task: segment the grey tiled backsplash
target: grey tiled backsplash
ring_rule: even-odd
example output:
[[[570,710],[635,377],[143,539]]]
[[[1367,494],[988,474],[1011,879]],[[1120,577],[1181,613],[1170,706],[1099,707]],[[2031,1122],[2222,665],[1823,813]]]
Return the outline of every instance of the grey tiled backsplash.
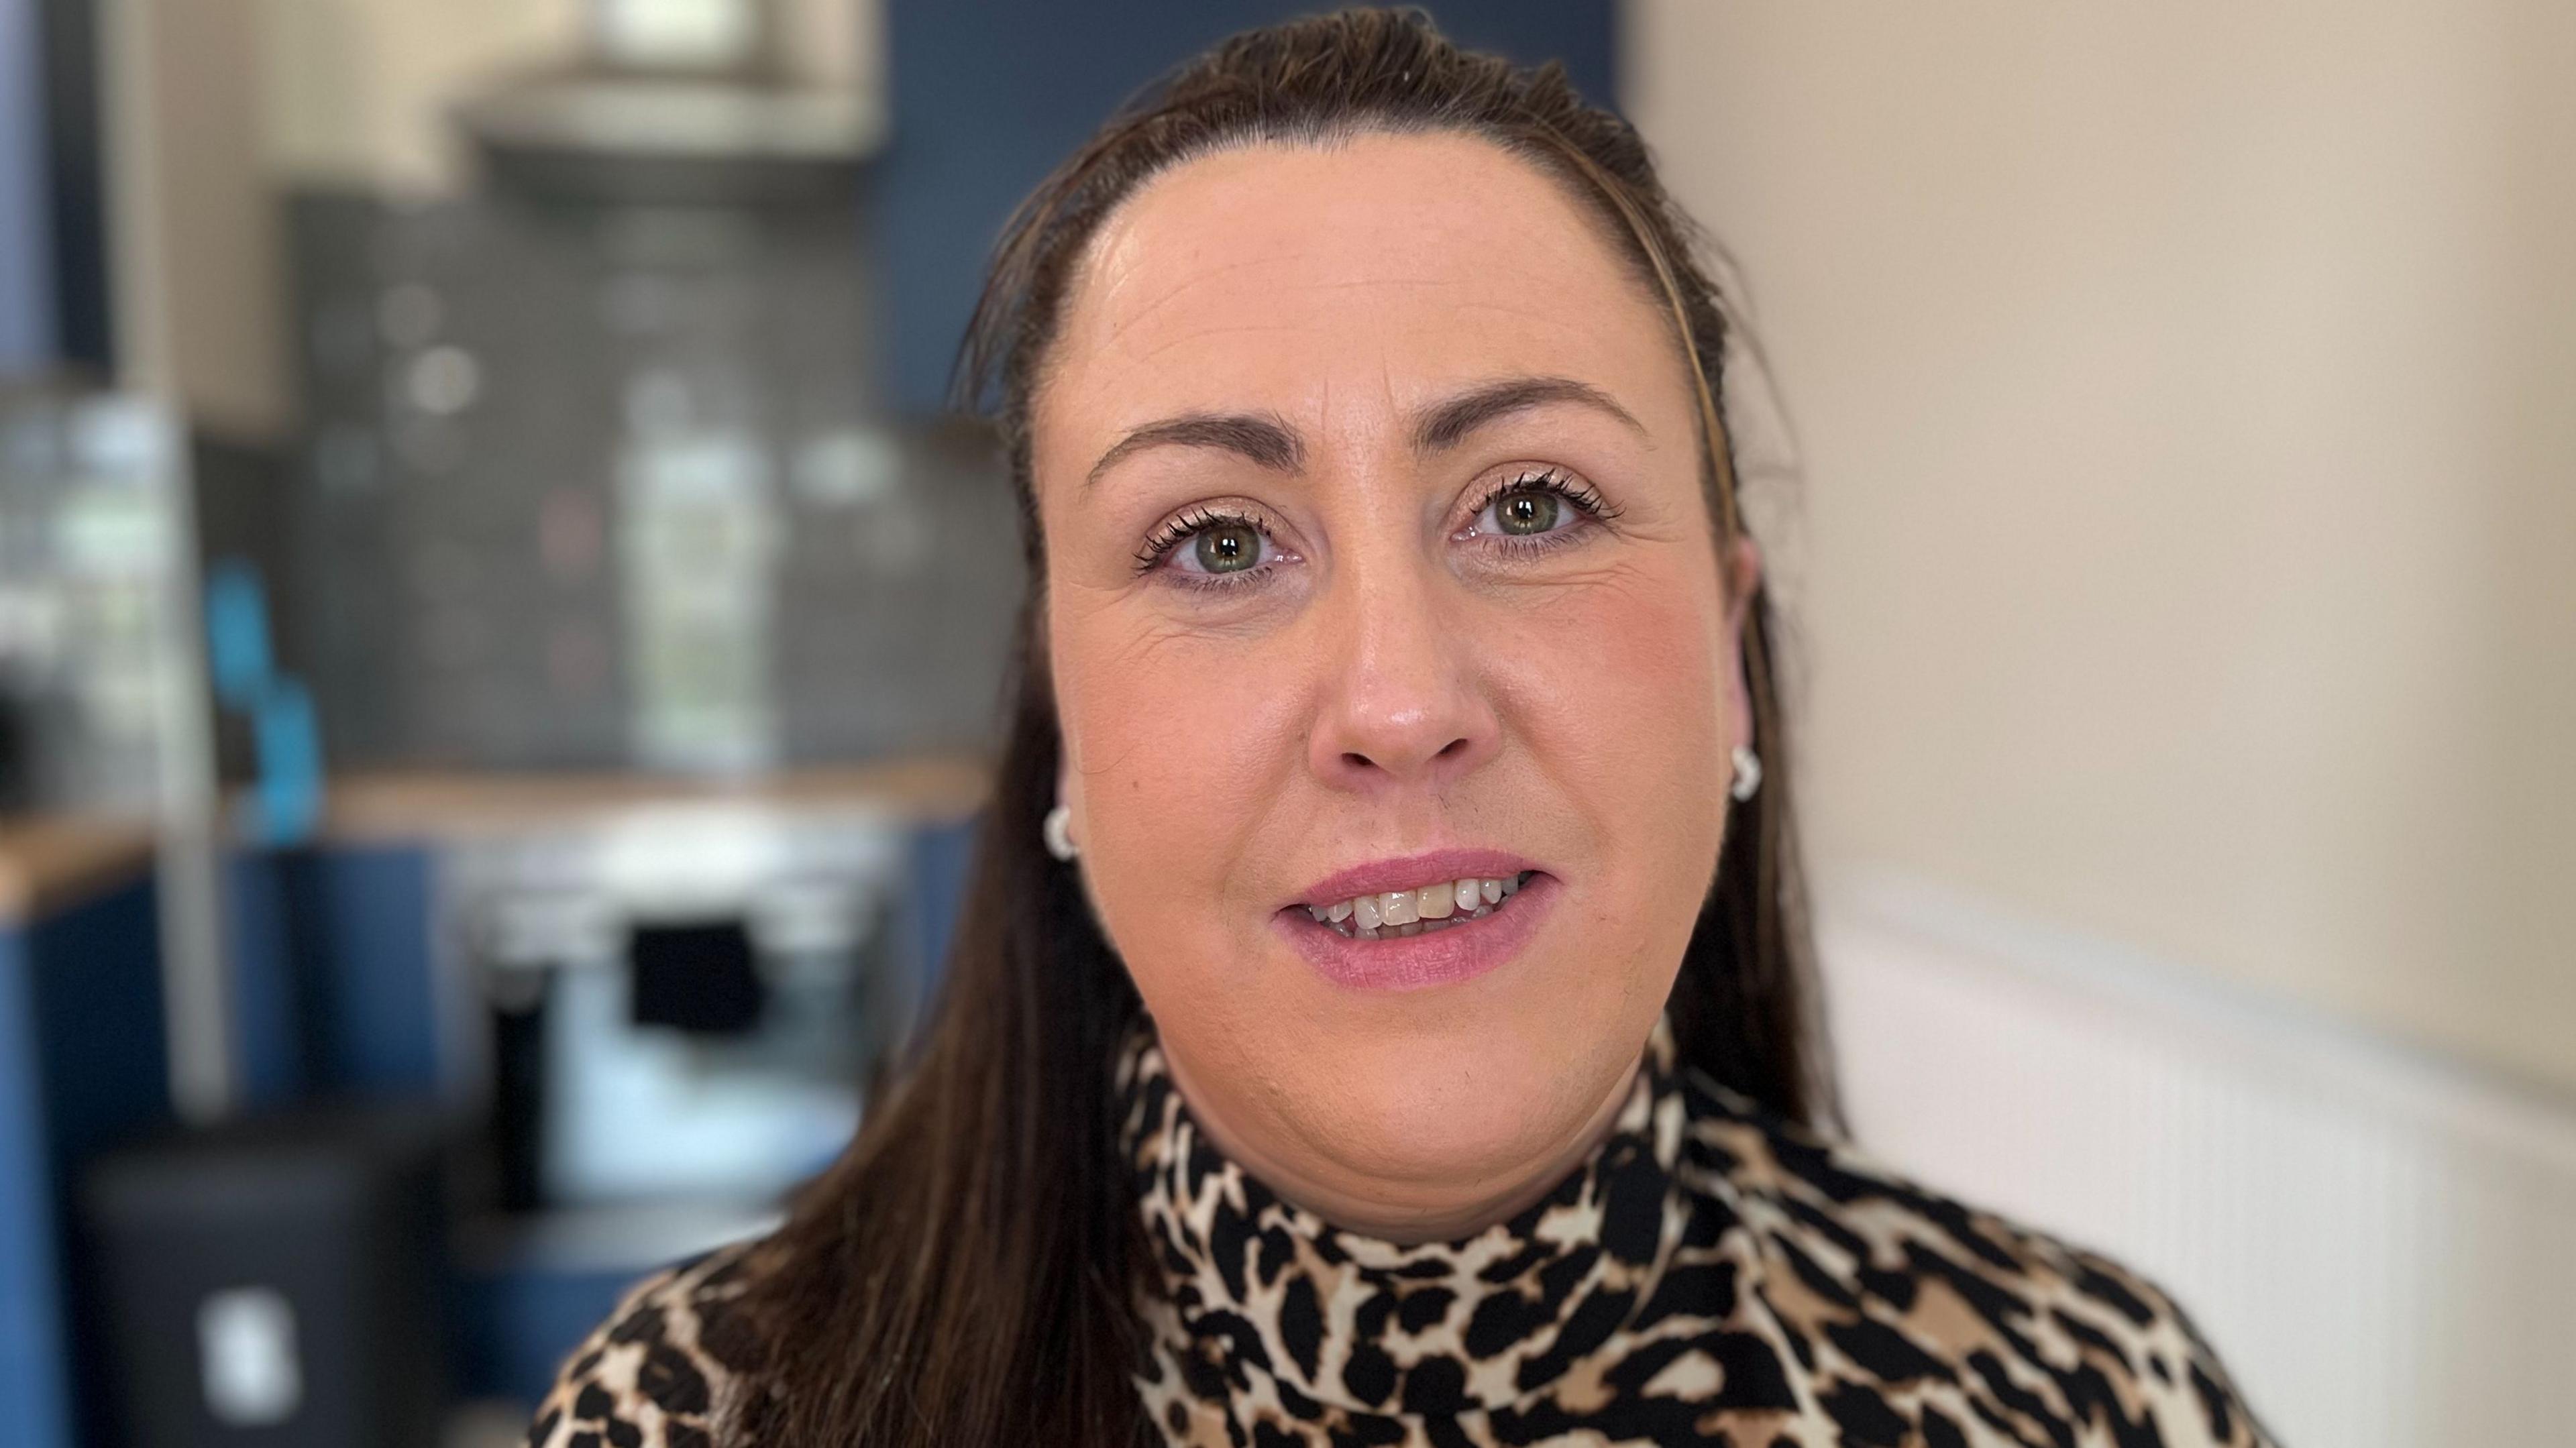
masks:
[[[1022,585],[1016,513],[996,450],[980,428],[892,419],[876,404],[869,268],[856,206],[742,209],[573,205],[488,195],[407,207],[355,196],[303,193],[287,202],[309,423],[300,467],[303,634],[334,765],[721,769],[985,746],[995,737],[1003,658]]]

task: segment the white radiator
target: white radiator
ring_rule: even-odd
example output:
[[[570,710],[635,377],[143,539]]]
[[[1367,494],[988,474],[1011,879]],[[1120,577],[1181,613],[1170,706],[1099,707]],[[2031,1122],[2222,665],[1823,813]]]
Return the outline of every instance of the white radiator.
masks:
[[[2292,1448],[2576,1448],[2576,1107],[2287,1006],[2241,998],[2209,980],[2107,945],[2018,921],[1917,883],[1883,877],[1828,893],[1818,924],[1828,1012],[1853,1132],[1866,1149],[1927,1183],[2113,1255],[2160,1282],[2190,1312],[2230,1366],[2253,1409]]]

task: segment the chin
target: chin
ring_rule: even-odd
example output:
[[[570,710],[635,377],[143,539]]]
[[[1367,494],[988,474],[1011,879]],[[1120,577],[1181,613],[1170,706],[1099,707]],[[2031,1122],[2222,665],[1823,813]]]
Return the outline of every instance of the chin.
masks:
[[[1462,1040],[1442,1041],[1437,1034],[1393,1049],[1355,1050],[1311,1063],[1306,1099],[1316,1105],[1307,1133],[1351,1176],[1383,1183],[1392,1194],[1438,1197],[1514,1190],[1534,1163],[1556,1155],[1588,1124],[1630,1062],[1625,1042],[1586,1046],[1579,1034],[1559,1029],[1548,1042],[1524,1042],[1516,1032],[1490,1025]]]
[[[1560,954],[1545,939],[1527,956],[1476,980],[1434,990],[1358,994],[1328,984],[1294,958],[1275,958],[1276,971],[1217,974],[1199,956],[1186,974],[1146,975],[1147,993],[1196,1112],[1256,1173],[1294,1201],[1299,1182],[1325,1194],[1438,1216],[1530,1191],[1551,1161],[1571,1161],[1610,1099],[1628,1080],[1655,1013],[1669,986],[1633,968],[1647,953],[1595,931],[1578,957]],[[1243,989],[1247,974],[1269,989]]]

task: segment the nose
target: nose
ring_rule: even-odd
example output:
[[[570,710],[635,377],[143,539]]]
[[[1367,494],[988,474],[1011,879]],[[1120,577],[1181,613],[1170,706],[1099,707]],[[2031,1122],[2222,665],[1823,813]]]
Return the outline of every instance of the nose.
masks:
[[[1498,750],[1500,726],[1478,673],[1479,650],[1492,642],[1478,636],[1468,603],[1449,594],[1427,567],[1378,561],[1376,567],[1356,566],[1323,616],[1326,684],[1310,739],[1310,767],[1332,787],[1365,792],[1407,788],[1441,789],[1476,769]]]

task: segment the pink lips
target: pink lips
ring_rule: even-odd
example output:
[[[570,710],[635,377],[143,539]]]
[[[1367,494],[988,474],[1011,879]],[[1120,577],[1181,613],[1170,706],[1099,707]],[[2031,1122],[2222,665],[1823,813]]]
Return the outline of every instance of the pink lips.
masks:
[[[1509,852],[1485,849],[1453,848],[1371,862],[1339,871],[1310,885],[1295,904],[1329,905],[1360,895],[1420,887],[1438,880],[1506,877],[1537,868],[1532,862]]]
[[[1511,960],[1538,928],[1562,891],[1561,883],[1517,855],[1491,850],[1453,849],[1370,863],[1339,872],[1311,885],[1303,898],[1273,916],[1273,927],[1316,971],[1337,984],[1354,989],[1407,990],[1465,981],[1486,974]],[[1344,936],[1308,915],[1305,904],[1331,904],[1353,896],[1418,886],[1442,879],[1507,877],[1532,870],[1527,882],[1490,915],[1417,936],[1368,939]]]

